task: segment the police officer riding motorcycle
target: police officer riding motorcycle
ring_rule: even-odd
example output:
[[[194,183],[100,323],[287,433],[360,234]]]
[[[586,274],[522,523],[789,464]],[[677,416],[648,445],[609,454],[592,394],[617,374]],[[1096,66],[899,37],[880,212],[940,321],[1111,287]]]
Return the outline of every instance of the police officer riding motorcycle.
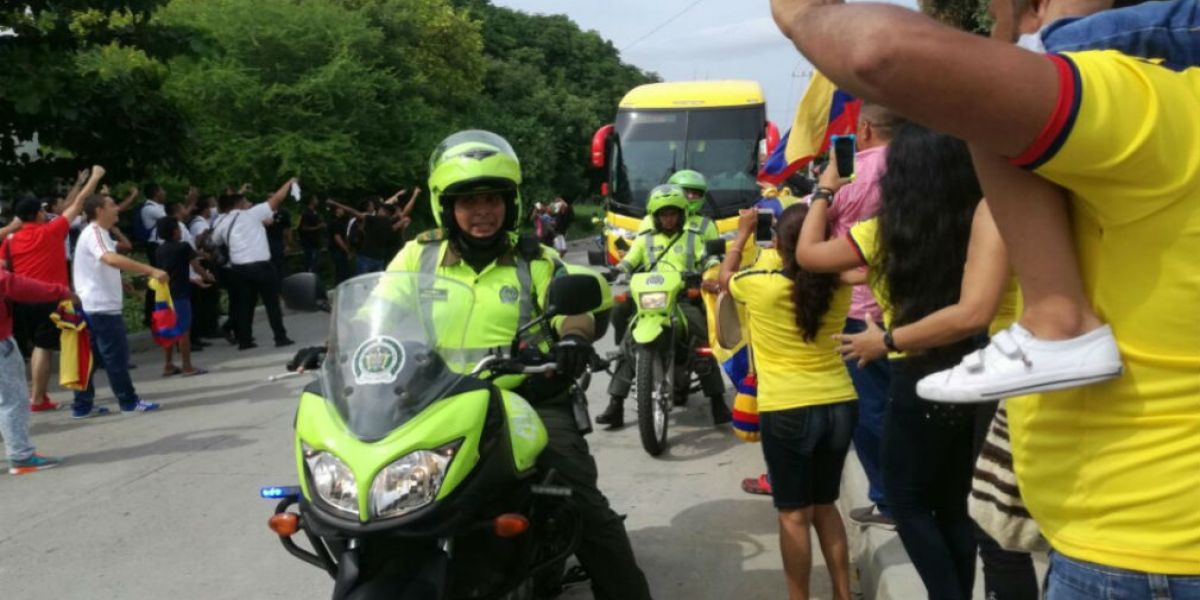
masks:
[[[583,437],[583,427],[577,414],[575,382],[596,358],[591,344],[596,328],[591,314],[567,314],[541,320],[542,314],[558,314],[546,305],[552,280],[569,275],[568,268],[553,250],[516,234],[518,218],[524,213],[519,188],[522,178],[519,160],[508,142],[494,133],[470,129],[449,136],[433,151],[430,161],[431,210],[439,229],[426,232],[404,246],[379,278],[360,310],[373,311],[371,302],[418,293],[421,308],[430,318],[417,319],[431,325],[425,340],[457,339],[436,359],[451,365],[485,365],[491,360],[521,363],[527,356],[552,358],[555,370],[528,375],[506,374],[495,379],[495,387],[511,390],[529,403],[545,430],[546,444],[536,458],[536,467],[567,487],[581,526],[574,553],[589,578],[595,598],[614,600],[651,598],[647,581],[637,564],[621,516],[614,512],[597,484],[597,466]],[[445,285],[416,290],[388,288],[387,281],[408,285],[422,277]],[[375,361],[385,366],[400,363],[385,356]],[[454,296],[455,287],[465,290]]]
[[[679,185],[665,184],[652,189],[646,210],[653,227],[640,233],[628,252],[616,268],[625,273],[668,269],[683,273],[697,273],[704,270],[703,259],[705,231],[698,229],[706,222],[714,239],[716,229],[707,218],[696,215],[689,217],[690,205],[687,193]],[[625,333],[634,310],[633,300],[629,297],[615,305],[612,312],[615,339],[622,352],[615,363],[609,388],[610,402],[605,411],[595,419],[597,423],[615,428],[624,426],[624,402],[630,391],[634,375],[634,366]],[[724,398],[724,387],[719,368],[710,356],[695,362],[702,390],[709,399],[714,425],[723,425],[732,419]],[[707,343],[708,335],[703,306],[689,299],[680,305],[687,322],[687,348],[677,356],[686,356],[691,350]],[[704,182],[699,173],[688,171],[696,176],[687,180],[692,185]],[[675,403],[681,404],[687,400],[685,390]]]

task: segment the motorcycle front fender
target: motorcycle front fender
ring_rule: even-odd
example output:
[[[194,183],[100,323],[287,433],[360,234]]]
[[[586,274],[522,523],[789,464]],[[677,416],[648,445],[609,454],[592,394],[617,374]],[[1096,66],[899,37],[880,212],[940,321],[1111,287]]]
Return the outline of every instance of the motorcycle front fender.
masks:
[[[666,314],[648,314],[640,316],[634,326],[632,333],[634,341],[639,344],[648,344],[654,342],[663,332],[669,321],[669,316]]]

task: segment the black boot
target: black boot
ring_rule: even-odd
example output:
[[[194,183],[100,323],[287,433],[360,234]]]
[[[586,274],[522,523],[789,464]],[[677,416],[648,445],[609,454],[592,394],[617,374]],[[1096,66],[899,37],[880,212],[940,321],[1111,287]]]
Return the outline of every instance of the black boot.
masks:
[[[605,425],[610,429],[616,429],[624,426],[624,397],[612,396],[608,405],[604,412],[595,418],[596,424]]]
[[[727,406],[723,395],[710,396],[711,409],[714,426],[719,426],[731,422],[732,418],[732,414]]]

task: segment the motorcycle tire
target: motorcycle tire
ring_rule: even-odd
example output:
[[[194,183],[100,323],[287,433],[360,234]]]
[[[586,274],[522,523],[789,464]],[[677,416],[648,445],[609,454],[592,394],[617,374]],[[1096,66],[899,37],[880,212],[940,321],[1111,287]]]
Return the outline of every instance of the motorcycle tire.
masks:
[[[649,349],[640,346],[636,349],[635,360],[637,412],[640,437],[644,450],[652,456],[659,456],[665,450],[667,443],[669,405],[673,395],[673,385],[667,363]]]

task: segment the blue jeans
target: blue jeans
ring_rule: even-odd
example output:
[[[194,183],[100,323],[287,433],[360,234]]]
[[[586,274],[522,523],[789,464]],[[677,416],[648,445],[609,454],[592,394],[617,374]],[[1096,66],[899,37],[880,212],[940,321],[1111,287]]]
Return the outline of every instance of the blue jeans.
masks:
[[[881,448],[890,379],[890,366],[885,358],[869,363],[865,368],[859,369],[855,361],[847,361],[846,365],[858,397],[858,423],[854,432],[853,441],[856,452],[868,480],[869,486],[868,494],[870,501],[878,506],[881,513],[891,517],[890,508],[885,500],[881,462]],[[848,317],[843,332],[849,334],[860,333],[866,329],[865,321]]]
[[[29,393],[26,383],[24,361],[15,341],[11,336],[0,341],[0,435],[3,439],[8,461],[19,461],[28,459],[34,452],[34,447],[30,442],[28,429],[29,405]]]
[[[387,265],[387,261],[382,259],[377,259],[360,255],[357,258],[357,274],[361,275],[363,274],[383,271]]]
[[[1043,45],[1051,52],[1063,52],[1108,49],[1117,50],[1127,55],[1145,58],[1163,59],[1168,66],[1179,68],[1200,64],[1200,36],[1195,32],[1200,25],[1200,8],[1194,0],[1177,0],[1173,2],[1149,2],[1123,9],[1106,11],[1088,17],[1064,19],[1054,22],[1042,32]]]
[[[120,313],[93,313],[85,315],[90,333],[93,353],[102,361],[111,386],[122,409],[132,409],[140,400],[134,388],[128,368],[130,354],[123,317]],[[95,395],[94,377],[89,379],[88,389],[76,392],[72,407],[77,414],[89,412],[92,408]]]
[[[815,505],[831,505],[838,499],[843,469],[857,418],[855,401],[846,401],[837,403],[762,412],[760,416],[762,431],[762,448],[770,479],[774,504],[779,511],[797,509]]]
[[[1050,555],[1050,566],[1047,575],[1046,600],[1200,600],[1200,576],[1174,576],[1145,573],[1109,567],[1073,559],[1052,551]]]

